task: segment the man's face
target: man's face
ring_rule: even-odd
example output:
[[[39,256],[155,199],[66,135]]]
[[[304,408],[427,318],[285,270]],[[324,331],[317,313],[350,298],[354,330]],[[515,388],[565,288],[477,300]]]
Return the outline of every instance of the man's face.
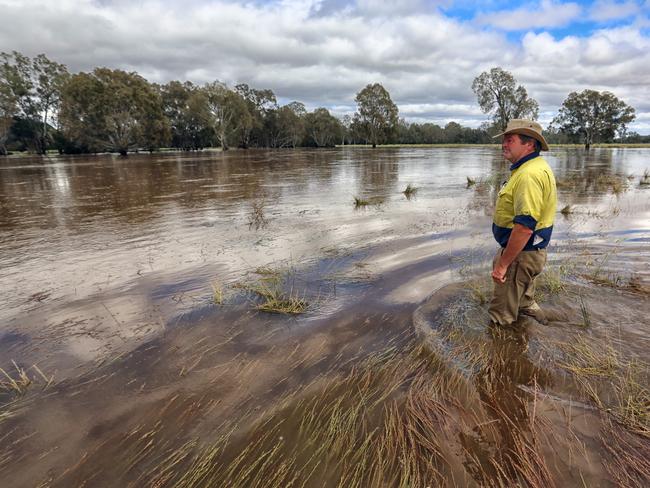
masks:
[[[502,151],[505,159],[513,163],[530,153],[534,151],[534,147],[533,143],[522,144],[521,140],[517,134],[508,134],[503,137],[502,146]]]

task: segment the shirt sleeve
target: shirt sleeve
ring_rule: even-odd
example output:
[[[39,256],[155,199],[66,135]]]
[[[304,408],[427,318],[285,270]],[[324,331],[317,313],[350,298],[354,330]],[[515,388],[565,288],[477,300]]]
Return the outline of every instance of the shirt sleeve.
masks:
[[[513,222],[520,224],[534,231],[538,221],[541,219],[543,206],[543,187],[540,181],[530,175],[522,175],[513,193],[513,199],[514,215]]]

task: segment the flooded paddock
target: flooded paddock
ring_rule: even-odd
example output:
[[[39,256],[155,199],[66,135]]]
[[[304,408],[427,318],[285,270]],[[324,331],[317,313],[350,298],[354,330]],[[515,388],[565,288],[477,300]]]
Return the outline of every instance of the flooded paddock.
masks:
[[[330,486],[646,486],[650,481],[650,401],[648,355],[650,335],[650,149],[554,149],[546,156],[558,179],[558,212],[547,266],[538,284],[538,300],[552,319],[546,327],[527,319],[511,330],[489,329],[486,310],[491,288],[488,267],[496,246],[489,230],[495,194],[510,172],[496,147],[201,152],[142,155],[1,159],[0,165],[0,290],[0,478],[4,487],[239,486],[243,487]]]

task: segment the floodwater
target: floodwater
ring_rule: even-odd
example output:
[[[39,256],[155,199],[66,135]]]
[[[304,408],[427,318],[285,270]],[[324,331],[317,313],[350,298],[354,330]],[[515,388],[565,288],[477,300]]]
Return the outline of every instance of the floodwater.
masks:
[[[339,405],[337,398],[355,395],[346,389],[366,367],[370,376],[377,361],[409,369],[424,348],[467,380],[477,395],[455,391],[476,407],[473,425],[462,412],[439,453],[439,478],[409,474],[412,487],[424,479],[456,486],[509,484],[503,479],[554,481],[557,486],[631,486],[649,474],[647,460],[630,479],[617,479],[629,460],[605,464],[604,425],[648,460],[647,352],[650,345],[650,183],[643,173],[650,169],[650,149],[553,149],[547,157],[559,182],[559,211],[549,255],[549,278],[540,292],[554,319],[547,328],[531,322],[514,340],[493,337],[485,328],[485,296],[489,297],[488,263],[496,248],[489,230],[495,191],[508,176],[508,167],[495,146],[470,148],[356,149],[163,153],[150,155],[30,158],[0,160],[0,368],[0,478],[6,486],[342,486],[398,486],[387,473],[406,469],[402,465],[350,475],[344,462],[311,446],[300,418],[311,418],[319,401]],[[598,345],[596,356],[605,354],[629,375],[634,363],[637,410],[614,414],[606,425],[603,412],[615,410],[618,389],[589,396],[599,386],[579,375],[587,366],[569,366],[567,343],[582,344],[588,337]],[[523,471],[523,463],[494,459],[494,453],[511,445],[524,422],[534,433],[536,414],[520,419],[531,404],[546,414],[547,435],[576,438],[553,453],[540,447],[537,458],[560,464]],[[307,306],[301,315],[261,312],[259,291],[272,289]],[[410,392],[422,369],[393,384],[395,398],[382,398],[379,406],[391,401],[415,405]],[[471,435],[480,426],[512,422],[511,429]],[[380,425],[385,415],[370,409],[356,421]],[[375,387],[385,389],[390,382],[381,376]],[[618,378],[611,363],[605,379]],[[485,364],[485,358],[506,358],[497,364]],[[418,188],[411,196],[403,193],[408,184]]]

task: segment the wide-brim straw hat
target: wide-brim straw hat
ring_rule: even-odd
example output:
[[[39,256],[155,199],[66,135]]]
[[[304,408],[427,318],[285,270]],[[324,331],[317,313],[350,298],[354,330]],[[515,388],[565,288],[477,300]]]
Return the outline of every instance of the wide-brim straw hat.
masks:
[[[538,140],[541,144],[542,150],[548,151],[549,147],[542,133],[542,128],[540,124],[534,121],[525,119],[513,119],[508,122],[506,129],[503,133],[497,134],[492,138],[497,138],[509,134],[520,134],[528,136]]]

